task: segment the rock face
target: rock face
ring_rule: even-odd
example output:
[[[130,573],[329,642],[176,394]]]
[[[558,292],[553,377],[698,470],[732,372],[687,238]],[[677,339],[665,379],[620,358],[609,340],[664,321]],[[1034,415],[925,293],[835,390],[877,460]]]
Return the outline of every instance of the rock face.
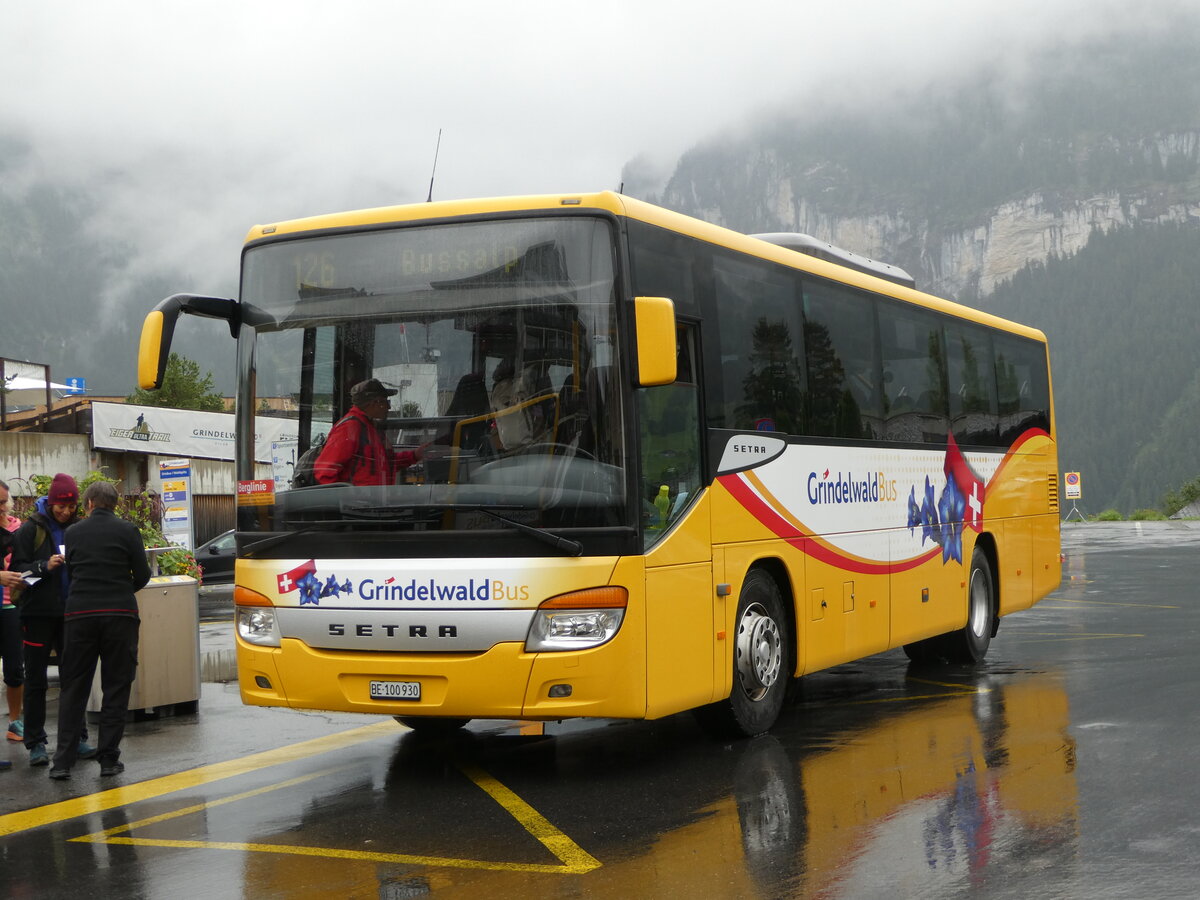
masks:
[[[908,262],[927,291],[947,297],[972,296],[983,298],[1030,262],[1043,262],[1051,256],[1068,257],[1082,249],[1093,234],[1132,224],[1200,221],[1200,201],[1183,199],[1165,203],[1162,198],[1115,191],[1085,199],[1065,201],[1039,192],[999,206],[977,227],[934,233],[927,223],[914,223],[900,215],[839,219],[823,216],[806,203],[797,204],[796,229],[860,253],[889,261],[899,247],[912,242],[921,249],[918,260]]]
[[[836,210],[844,204],[824,201],[825,194],[844,198],[854,177],[835,163],[787,161],[771,148],[757,148],[738,160],[736,154],[724,152],[723,167],[699,153],[685,157],[657,200],[666,206],[741,231],[799,231],[869,257],[900,265],[914,275],[923,291],[967,301],[983,300],[1028,263],[1072,256],[1085,246],[1092,235],[1127,226],[1152,223],[1200,223],[1200,187],[1193,178],[1169,180],[1169,173],[1180,165],[1194,171],[1200,152],[1200,131],[1158,135],[1135,142],[1101,139],[1090,147],[1072,150],[1080,166],[1103,150],[1144,157],[1148,170],[1164,173],[1164,179],[1079,196],[1073,191],[1040,188],[959,219],[959,224],[941,224],[915,210],[931,207],[918,197],[878,197],[877,213],[845,214]]]

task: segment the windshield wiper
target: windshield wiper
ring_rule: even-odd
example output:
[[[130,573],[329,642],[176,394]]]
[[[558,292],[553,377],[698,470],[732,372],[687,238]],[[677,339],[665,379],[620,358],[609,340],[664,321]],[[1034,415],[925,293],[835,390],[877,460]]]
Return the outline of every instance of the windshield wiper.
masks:
[[[418,506],[433,511],[480,512],[510,527],[566,553],[572,556],[582,555],[582,545],[578,542],[552,533],[547,530],[520,522],[499,514],[492,509],[474,504],[456,504]],[[416,507],[381,506],[341,510],[344,515],[352,515],[377,521],[387,521],[398,523],[411,520],[413,516],[397,515],[398,510],[411,510]],[[525,508],[517,505],[498,507],[516,510]]]
[[[481,512],[490,517],[502,523],[553,547],[564,551],[571,556],[581,556],[583,547],[579,542],[554,534],[550,531],[525,524],[500,515],[485,507],[473,506],[471,507],[461,507],[461,509]]]
[[[326,523],[311,523],[306,527],[273,535],[245,545],[244,552],[247,557],[252,557],[255,551],[267,549],[294,537],[315,531]]]

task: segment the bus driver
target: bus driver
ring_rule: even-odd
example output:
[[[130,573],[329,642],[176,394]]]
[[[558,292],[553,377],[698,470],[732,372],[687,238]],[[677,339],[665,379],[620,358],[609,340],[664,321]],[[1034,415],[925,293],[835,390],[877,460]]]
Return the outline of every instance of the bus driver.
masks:
[[[313,467],[313,475],[318,485],[345,481],[355,485],[389,485],[394,483],[397,471],[413,465],[420,457],[420,450],[395,452],[388,446],[380,429],[390,410],[390,397],[399,392],[384,387],[378,379],[370,379],[351,387],[350,396],[353,405],[347,414],[333,426]]]

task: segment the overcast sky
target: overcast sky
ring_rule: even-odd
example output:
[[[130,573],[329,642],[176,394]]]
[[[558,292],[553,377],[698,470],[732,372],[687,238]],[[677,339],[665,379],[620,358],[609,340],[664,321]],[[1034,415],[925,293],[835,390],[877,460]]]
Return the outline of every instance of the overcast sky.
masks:
[[[897,85],[918,85],[984,59],[1016,59],[1023,48],[1114,26],[1114,0],[1012,0],[985,4],[955,0],[809,0],[538,2],[344,2],[209,0],[200,3],[73,0],[50,3],[7,1],[0,6],[0,134],[18,138],[35,148],[27,168],[5,173],[0,190],[19,192],[24,178],[39,177],[87,185],[101,205],[94,226],[127,238],[137,254],[129,279],[160,270],[188,274],[179,290],[234,292],[239,247],[251,224],[343,209],[425,200],[441,128],[434,198],[618,188],[624,163],[643,155],[669,171],[680,154],[710,136],[737,130],[777,110],[796,111],[815,85],[853,100],[882,102]],[[1122,14],[1143,17],[1148,8],[1184,6],[1188,0],[1149,0]],[[112,302],[124,289],[119,280],[101,291]]]

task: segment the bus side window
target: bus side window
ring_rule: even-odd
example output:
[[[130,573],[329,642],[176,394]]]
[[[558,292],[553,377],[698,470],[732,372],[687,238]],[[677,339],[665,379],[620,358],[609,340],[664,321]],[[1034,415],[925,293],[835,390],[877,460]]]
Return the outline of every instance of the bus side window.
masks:
[[[696,332],[692,325],[677,323],[677,379],[673,384],[637,389],[640,428],[643,535],[646,549],[656,543],[671,523],[680,516],[700,486],[700,454],[701,442],[698,386],[695,382]]]
[[[881,389],[875,303],[867,296],[844,286],[808,281],[804,283],[805,351],[808,377],[807,412],[809,434],[856,439],[874,439],[882,434]]]
[[[752,264],[718,255],[713,258],[714,287],[718,324],[717,338],[722,347],[721,384],[724,406],[722,421],[726,429],[772,431],[799,434],[805,431],[804,412],[805,371],[803,357],[803,329],[797,278],[792,274],[763,262]]]
[[[931,312],[882,301],[879,305],[884,394],[883,398],[886,417],[886,438],[892,441],[922,443],[940,443],[945,441],[949,429],[946,391],[946,357],[940,318]]]
[[[984,328],[953,320],[946,325],[946,334],[949,408],[952,434],[960,445],[978,445],[995,446],[998,442],[998,411],[993,363],[992,338]]]
[[[1045,347],[1040,343],[1010,335],[1000,335],[995,338],[995,368],[999,406],[1000,446],[1009,446],[1028,430],[1037,428],[1048,432],[1050,428],[1049,414],[1050,404]]]

